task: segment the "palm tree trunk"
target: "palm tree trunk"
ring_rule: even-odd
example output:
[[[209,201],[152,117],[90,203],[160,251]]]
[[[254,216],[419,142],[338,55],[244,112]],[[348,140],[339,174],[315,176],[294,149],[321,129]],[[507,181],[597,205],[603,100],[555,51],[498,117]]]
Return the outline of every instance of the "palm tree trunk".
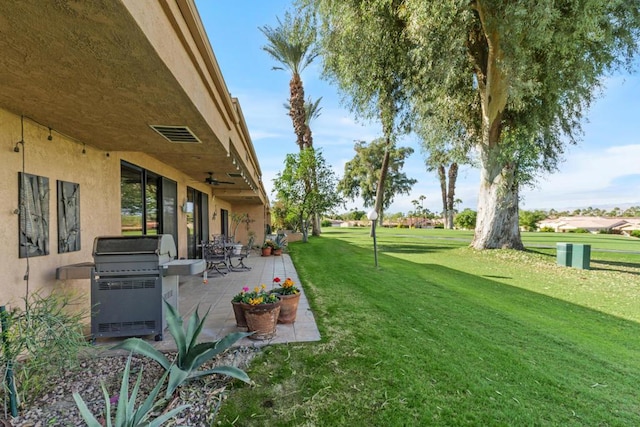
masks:
[[[299,148],[301,150],[305,148],[306,119],[306,112],[304,106],[304,90],[302,81],[299,74],[294,73],[290,81],[290,112],[289,114],[292,120],[294,131],[296,135],[296,141]]]

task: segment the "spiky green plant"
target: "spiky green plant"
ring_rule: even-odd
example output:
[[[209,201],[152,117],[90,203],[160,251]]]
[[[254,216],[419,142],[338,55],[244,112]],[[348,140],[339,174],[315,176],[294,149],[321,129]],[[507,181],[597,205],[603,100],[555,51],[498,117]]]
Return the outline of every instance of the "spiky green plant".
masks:
[[[241,332],[229,334],[220,340],[212,342],[197,343],[197,339],[203,327],[204,322],[210,310],[210,308],[201,320],[197,308],[193,315],[189,318],[187,332],[184,331],[182,318],[171,304],[164,300],[167,311],[167,320],[169,331],[173,337],[177,347],[177,357],[173,363],[161,352],[145,341],[139,338],[130,338],[117,345],[112,349],[123,349],[149,357],[158,363],[169,372],[169,381],[165,397],[171,396],[176,389],[187,380],[213,374],[227,375],[250,384],[250,379],[244,371],[236,367],[230,366],[219,366],[206,370],[198,370],[200,366],[228,349],[238,340],[252,334]]]
[[[135,384],[130,396],[129,395],[129,376],[130,370],[131,354],[127,361],[122,380],[115,416],[115,420],[112,419],[111,406],[111,399],[103,382],[101,385],[105,402],[105,419],[107,427],[127,427],[144,426],[153,427],[160,426],[167,421],[191,405],[182,405],[173,409],[153,420],[149,419],[153,410],[161,407],[166,404],[166,399],[161,399],[156,402],[156,398],[164,383],[167,376],[167,372],[163,375],[158,383],[140,407],[135,408],[136,399],[139,391],[142,377],[142,369],[139,373]],[[100,427],[104,425],[99,422],[90,411],[79,393],[74,392],[73,397],[79,409],[81,415],[89,427]]]

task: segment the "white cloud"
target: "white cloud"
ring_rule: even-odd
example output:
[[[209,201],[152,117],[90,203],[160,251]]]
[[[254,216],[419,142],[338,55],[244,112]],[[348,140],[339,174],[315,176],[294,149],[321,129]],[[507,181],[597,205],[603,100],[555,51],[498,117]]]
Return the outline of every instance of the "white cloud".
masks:
[[[561,171],[545,178],[541,179],[536,189],[523,192],[525,207],[536,208],[549,208],[562,209],[570,207],[581,207],[612,203],[629,203],[640,199],[640,189],[636,185],[625,185],[626,181],[633,177],[640,175],[640,168],[636,159],[640,159],[640,144],[608,147],[598,150],[580,150],[576,153],[570,154],[567,160],[561,167]]]

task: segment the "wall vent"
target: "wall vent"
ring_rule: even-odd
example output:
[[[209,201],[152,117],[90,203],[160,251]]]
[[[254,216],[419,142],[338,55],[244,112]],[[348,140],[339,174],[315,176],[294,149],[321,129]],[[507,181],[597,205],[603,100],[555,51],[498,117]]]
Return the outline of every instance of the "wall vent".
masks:
[[[169,141],[173,143],[201,143],[201,141],[196,137],[188,127],[184,126],[175,126],[153,125],[149,125],[152,129]]]

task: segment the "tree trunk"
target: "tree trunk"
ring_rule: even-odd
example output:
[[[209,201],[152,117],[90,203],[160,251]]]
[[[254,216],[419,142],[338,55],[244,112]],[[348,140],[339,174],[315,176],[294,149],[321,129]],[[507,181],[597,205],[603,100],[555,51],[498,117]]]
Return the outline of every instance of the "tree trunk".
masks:
[[[447,207],[446,211],[447,213],[447,221],[449,229],[453,229],[454,204],[455,200],[455,188],[457,179],[458,171],[458,164],[454,162],[450,165],[448,173],[448,184],[447,199],[446,203]]]
[[[318,237],[316,236],[320,236],[321,232],[321,218],[319,214],[318,213],[314,213],[312,219],[312,235]]]
[[[438,165],[438,175],[440,183],[441,194],[442,200],[442,204],[443,208],[442,213],[444,224],[444,228],[447,229],[451,228],[450,225],[448,212],[447,205],[447,194],[446,175],[445,168],[443,164]]]
[[[474,238],[470,245],[476,249],[493,249],[502,248],[523,250],[518,221],[518,187],[515,181],[514,168],[510,165],[504,166],[500,165],[497,146],[490,150],[483,145],[480,148],[482,155],[481,182],[480,186],[476,227]]]
[[[303,244],[308,242],[308,221],[304,219],[303,215],[301,215],[300,218],[301,224],[302,240]]]
[[[469,36],[469,53],[474,65],[480,99],[482,114],[482,140],[478,145],[481,161],[481,178],[475,234],[471,246],[477,249],[492,249],[501,248],[524,249],[518,225],[518,188],[513,165],[501,155],[501,139],[504,110],[507,104],[509,83],[508,75],[503,68],[504,51],[501,46],[499,33],[489,16],[490,8],[481,0],[472,3],[482,27],[474,28]]]
[[[296,142],[301,151],[305,147],[306,119],[306,115],[304,107],[304,90],[302,81],[299,74],[293,74],[290,83],[290,115],[296,137]]]
[[[382,224],[383,212],[384,193],[384,189],[390,158],[390,149],[391,141],[390,137],[386,137],[386,142],[385,151],[381,168],[380,175],[376,191],[375,211],[378,213],[378,224]]]

